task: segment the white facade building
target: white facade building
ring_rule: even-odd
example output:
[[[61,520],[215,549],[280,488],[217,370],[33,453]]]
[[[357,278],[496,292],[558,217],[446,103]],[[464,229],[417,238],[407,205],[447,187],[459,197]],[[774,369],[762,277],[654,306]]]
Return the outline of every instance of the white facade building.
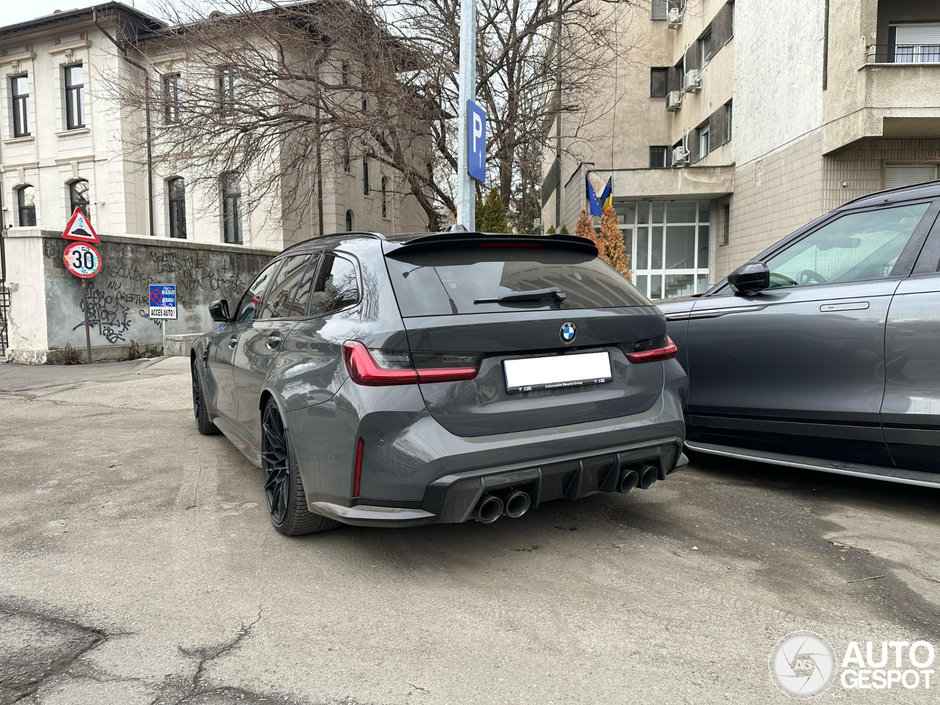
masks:
[[[192,188],[186,170],[165,174],[159,165],[150,168],[139,138],[145,129],[145,112],[120,107],[112,89],[115,81],[142,81],[143,72],[115,42],[132,41],[164,27],[162,23],[122,3],[108,2],[86,9],[63,12],[0,29],[0,194],[3,228],[37,227],[46,230],[62,230],[75,205],[85,209],[99,234],[186,238],[195,242],[240,244],[273,251],[321,232],[314,207],[310,216],[298,221],[276,195],[249,209],[243,207],[245,180],[220,172],[218,184],[211,188]],[[354,229],[385,232],[418,231],[426,227],[425,216],[413,198],[401,195],[405,187],[396,171],[362,158],[351,161],[348,171],[326,175],[322,195],[324,234]],[[185,55],[152,55],[151,81],[162,81],[168,74],[187,80]],[[166,119],[160,106],[152,109],[151,121]],[[207,91],[224,89],[220,86],[205,86]],[[153,145],[154,151],[173,145]]]

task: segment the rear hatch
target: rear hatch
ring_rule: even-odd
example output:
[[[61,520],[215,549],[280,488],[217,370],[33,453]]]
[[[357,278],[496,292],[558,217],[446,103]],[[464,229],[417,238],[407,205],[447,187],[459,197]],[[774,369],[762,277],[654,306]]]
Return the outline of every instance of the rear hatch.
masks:
[[[664,385],[661,360],[670,357],[663,316],[632,284],[599,258],[591,242],[576,237],[502,236],[457,233],[424,237],[401,245],[386,244],[386,262],[404,323],[415,369],[478,368],[472,379],[449,379],[419,384],[430,415],[451,433],[463,436],[480,436],[595,421],[643,412],[656,402]]]

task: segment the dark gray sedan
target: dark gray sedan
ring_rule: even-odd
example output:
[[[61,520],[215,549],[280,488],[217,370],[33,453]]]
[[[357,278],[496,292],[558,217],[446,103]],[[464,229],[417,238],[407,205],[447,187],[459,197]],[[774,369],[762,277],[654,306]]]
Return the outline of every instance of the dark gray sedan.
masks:
[[[780,241],[698,298],[661,304],[691,383],[686,409],[689,448],[707,453],[922,485],[940,485],[940,187],[940,181],[869,195],[834,210]]]
[[[232,311],[223,300],[210,306],[217,328],[195,341],[191,357],[194,409],[200,433],[224,432],[263,472],[264,491],[274,528],[285,534],[311,533],[341,523],[392,526],[518,517],[543,501],[648,487],[684,462],[682,404],[687,386],[662,314],[623,277],[597,257],[595,245],[581,238],[446,233],[393,241],[374,233],[352,234],[305,242],[285,250],[259,274]]]

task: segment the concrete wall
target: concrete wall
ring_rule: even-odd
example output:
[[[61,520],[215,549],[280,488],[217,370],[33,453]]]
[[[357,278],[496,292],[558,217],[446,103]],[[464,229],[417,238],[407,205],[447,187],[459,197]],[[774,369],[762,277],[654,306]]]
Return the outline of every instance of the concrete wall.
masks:
[[[730,243],[717,249],[713,269],[714,280],[718,281],[732,270],[752,258],[769,245],[826,211],[823,195],[824,185],[823,161],[820,155],[821,131],[815,130],[808,135],[793,141],[786,146],[736,168],[734,176],[734,193],[731,204]]]
[[[821,126],[823,117],[822,75],[823,63],[824,3],[818,0],[790,0],[774,3],[752,1],[736,2],[734,54],[734,113],[739,118],[734,121],[733,136],[735,162],[741,166]]]
[[[864,196],[884,188],[885,166],[899,164],[940,164],[940,138],[926,139],[875,139],[864,140],[847,149],[825,157],[825,177],[824,210],[830,210],[856,198]]]
[[[93,354],[96,359],[114,359],[124,354],[133,339],[142,349],[147,346],[162,347],[163,325],[149,319],[148,284],[177,284],[178,320],[166,322],[166,335],[203,332],[213,326],[206,307],[212,299],[227,298],[232,306],[274,252],[247,249],[243,247],[131,237],[104,237],[98,248],[104,263],[100,274],[88,282],[88,306]],[[81,280],[70,274],[64,267],[63,252],[68,243],[56,232],[18,228],[7,237],[8,285],[12,293],[9,357],[18,361],[45,362],[49,350],[63,347],[68,343],[81,351],[85,344]]]

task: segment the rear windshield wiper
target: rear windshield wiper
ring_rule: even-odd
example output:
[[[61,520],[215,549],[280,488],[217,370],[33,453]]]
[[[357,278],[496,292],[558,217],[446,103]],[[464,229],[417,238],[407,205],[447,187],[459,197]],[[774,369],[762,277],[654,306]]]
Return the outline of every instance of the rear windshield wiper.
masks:
[[[565,293],[560,289],[556,287],[551,288],[517,292],[507,294],[497,298],[489,298],[475,299],[474,304],[494,303],[498,304],[537,301],[549,299],[556,303],[560,303],[567,298]]]

